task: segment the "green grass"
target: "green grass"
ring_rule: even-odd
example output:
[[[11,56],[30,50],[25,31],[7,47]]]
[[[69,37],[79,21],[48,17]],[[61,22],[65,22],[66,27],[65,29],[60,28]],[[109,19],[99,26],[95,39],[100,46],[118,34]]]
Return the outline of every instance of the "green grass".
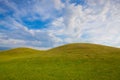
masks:
[[[76,43],[74,44],[70,44],[66,45],[51,49],[52,50],[43,51],[35,50],[27,48],[18,48],[10,50],[0,52],[0,80],[120,80],[120,49],[118,48],[116,48],[105,46],[93,44]]]

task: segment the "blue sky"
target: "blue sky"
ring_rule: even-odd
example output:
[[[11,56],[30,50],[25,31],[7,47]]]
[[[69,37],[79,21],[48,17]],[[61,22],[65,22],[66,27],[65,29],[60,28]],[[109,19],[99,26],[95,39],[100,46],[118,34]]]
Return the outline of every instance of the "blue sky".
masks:
[[[6,49],[20,47],[27,47],[39,49],[47,49],[69,43],[77,43],[75,42],[84,43],[93,43],[100,44],[117,47],[120,47],[120,9],[120,0],[0,0],[0,49]]]

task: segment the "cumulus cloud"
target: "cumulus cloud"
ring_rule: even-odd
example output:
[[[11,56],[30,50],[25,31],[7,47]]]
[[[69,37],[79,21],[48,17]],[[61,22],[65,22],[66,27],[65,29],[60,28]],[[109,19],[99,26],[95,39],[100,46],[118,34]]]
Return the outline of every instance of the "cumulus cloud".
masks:
[[[58,35],[65,36],[67,37],[62,40],[66,42],[66,43],[71,42],[88,42],[102,44],[116,46],[118,43],[119,45],[119,40],[116,38],[120,37],[119,34],[120,30],[119,25],[120,27],[120,10],[117,8],[120,8],[120,6],[117,4],[120,4],[120,1],[116,0],[99,0],[87,0],[86,3],[86,8],[83,7],[85,6],[79,5],[78,5],[67,3],[65,10],[65,11],[64,15],[60,18],[57,18],[53,23],[55,24],[51,24],[55,27],[58,27],[63,26],[55,32],[58,32],[62,31],[60,35],[60,33],[58,33]]]
[[[0,44],[5,47],[7,46],[16,47],[21,47],[19,46],[25,47],[23,46],[30,47],[45,48],[49,48],[54,46],[54,44],[59,40],[51,34],[49,34],[49,31],[44,29],[40,30],[28,29],[28,27],[24,25],[24,20],[23,22],[22,18],[26,18],[31,21],[38,20],[43,20],[51,19],[51,20],[57,16],[57,15],[58,14],[54,15],[56,10],[58,13],[64,6],[61,1],[51,0],[33,0],[29,1],[24,0],[20,1],[8,0],[2,0],[0,1],[2,5],[0,8],[2,16],[3,15],[5,15],[3,20],[0,21],[0,34],[1,32],[0,40]]]
[[[114,46],[120,46],[120,38],[119,34],[120,30],[120,9],[119,11],[120,5],[120,1],[118,0],[84,0],[84,4],[80,4],[76,5],[76,2],[71,3],[70,0],[63,1],[59,0],[24,0],[20,1],[8,0],[0,0],[0,9],[0,13],[3,17],[3,19],[0,19],[0,44],[4,47],[23,47],[44,48],[50,48],[64,44],[68,43],[79,42],[86,42],[102,44]],[[50,21],[46,24],[47,28],[37,29],[31,29],[26,25],[25,24],[24,19],[31,21],[37,20],[44,21]]]

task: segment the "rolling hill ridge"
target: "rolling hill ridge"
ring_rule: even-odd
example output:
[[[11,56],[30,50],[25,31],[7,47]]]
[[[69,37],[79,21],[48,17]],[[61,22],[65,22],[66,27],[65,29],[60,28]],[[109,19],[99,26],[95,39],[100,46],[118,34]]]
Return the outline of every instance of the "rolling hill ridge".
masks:
[[[69,44],[57,47],[52,49],[46,50],[36,50],[28,48],[19,48],[3,51],[0,52],[0,80],[120,80],[119,73],[120,75],[120,49],[118,48],[94,44],[82,43],[76,43],[72,44]]]

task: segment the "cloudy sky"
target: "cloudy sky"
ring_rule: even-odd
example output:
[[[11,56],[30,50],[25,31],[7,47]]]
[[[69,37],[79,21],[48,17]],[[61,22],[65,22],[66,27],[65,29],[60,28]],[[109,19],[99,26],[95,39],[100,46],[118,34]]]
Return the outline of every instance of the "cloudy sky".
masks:
[[[61,45],[69,43],[74,43],[78,42],[87,43],[93,43],[100,44],[117,47],[120,47],[120,0],[0,0],[0,49],[5,49],[19,47],[30,47],[40,49],[47,49],[55,47]]]

